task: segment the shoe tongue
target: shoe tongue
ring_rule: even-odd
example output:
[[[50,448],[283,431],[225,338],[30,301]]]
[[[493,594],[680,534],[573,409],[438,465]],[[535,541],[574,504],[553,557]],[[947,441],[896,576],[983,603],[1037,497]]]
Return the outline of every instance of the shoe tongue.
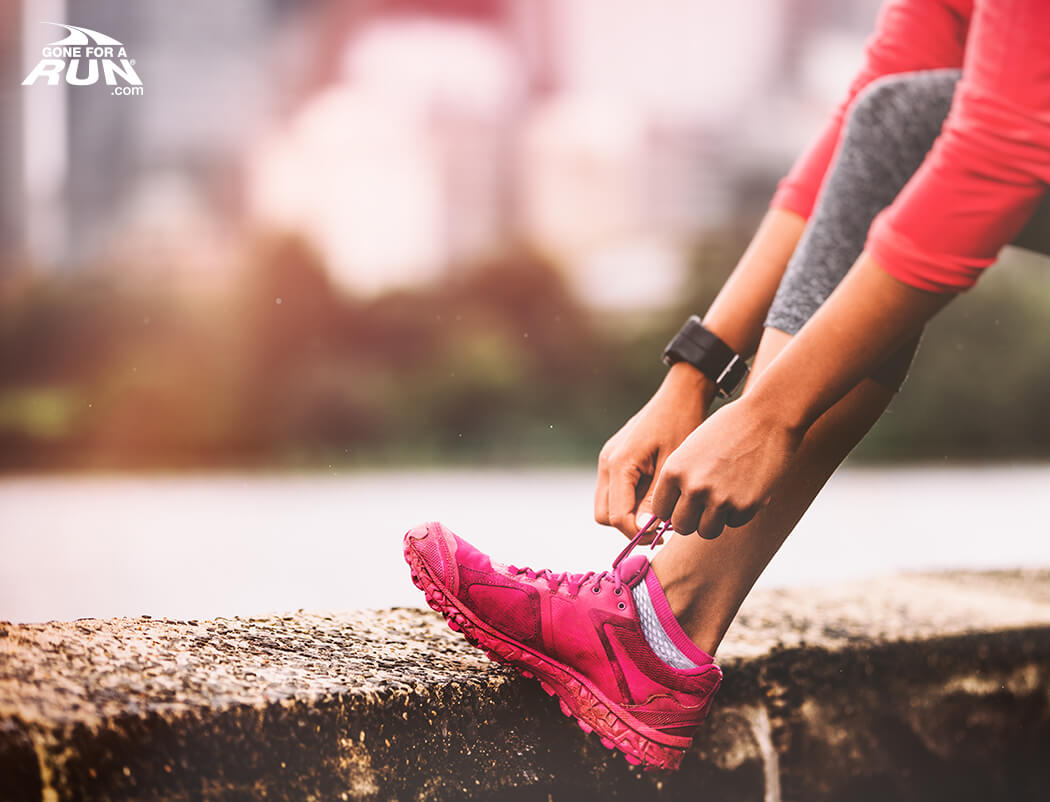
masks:
[[[622,581],[627,585],[633,589],[645,576],[648,571],[650,564],[648,558],[644,555],[633,555],[621,563],[617,570]]]

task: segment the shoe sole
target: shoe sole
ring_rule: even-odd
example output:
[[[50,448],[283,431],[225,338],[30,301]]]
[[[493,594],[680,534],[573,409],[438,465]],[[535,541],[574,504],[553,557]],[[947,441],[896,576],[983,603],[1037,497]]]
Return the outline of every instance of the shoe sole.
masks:
[[[564,714],[574,719],[585,733],[598,735],[603,746],[623,754],[628,763],[650,770],[677,770],[686,750],[662,744],[638,732],[616,712],[597,690],[570,668],[542,655],[507,637],[475,617],[470,610],[460,605],[441,583],[431,575],[426,565],[406,541],[403,554],[410,568],[413,582],[425,594],[428,605],[443,615],[449,628],[459,633],[470,643],[486,652],[490,659],[513,667],[526,677],[536,679],[547,694],[556,697]]]

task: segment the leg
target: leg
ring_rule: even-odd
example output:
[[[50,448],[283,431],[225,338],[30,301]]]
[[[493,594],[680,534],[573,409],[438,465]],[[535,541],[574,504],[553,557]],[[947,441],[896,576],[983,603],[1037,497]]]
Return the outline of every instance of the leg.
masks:
[[[765,369],[832,291],[861,252],[871,220],[890,203],[920,164],[936,137],[949,107],[957,71],[937,71],[878,81],[857,99],[832,173],[827,178],[815,212],[790,263],[772,307],[754,368],[755,376]],[[715,540],[676,536],[653,560],[653,568],[682,627],[702,649],[713,654],[750,588],[839,464],[881,416],[905,375],[915,344],[906,347],[831,409],[810,429],[796,457],[795,469],[775,491],[769,503],[750,523]]]
[[[716,541],[677,535],[654,557],[653,566],[673,611],[684,629],[701,649],[713,654],[753,584],[815,498],[835,469],[880,417],[895,392],[891,388],[875,380],[866,380],[821,418],[808,433],[796,457],[797,468],[773,495],[769,504],[744,527],[728,530]],[[767,329],[756,360],[756,372],[770,363],[791,338],[777,329]]]

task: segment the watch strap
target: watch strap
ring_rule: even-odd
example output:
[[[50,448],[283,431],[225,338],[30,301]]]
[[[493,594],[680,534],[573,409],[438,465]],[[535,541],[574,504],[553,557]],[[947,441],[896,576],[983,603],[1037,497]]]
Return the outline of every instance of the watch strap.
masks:
[[[736,389],[749,372],[746,360],[720,338],[704,326],[698,316],[692,315],[667,345],[663,357],[665,364],[671,365],[680,361],[685,361],[694,366],[714,383],[720,395],[727,397]]]

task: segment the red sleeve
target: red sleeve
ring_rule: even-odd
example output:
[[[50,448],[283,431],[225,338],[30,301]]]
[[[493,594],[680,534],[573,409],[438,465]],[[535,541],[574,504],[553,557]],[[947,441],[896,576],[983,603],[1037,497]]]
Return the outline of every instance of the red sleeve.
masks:
[[[867,43],[864,64],[851,83],[846,96],[834,111],[818,137],[798,159],[786,177],[780,182],[771,202],[771,207],[792,211],[808,219],[825,174],[834,154],[849,105],[865,86],[883,75],[929,69],[958,67],[962,66],[966,32],[973,0],[888,0],[880,11],[875,32]]]
[[[926,160],[895,200],[872,224],[867,245],[869,253],[884,270],[907,284],[932,292],[951,292],[970,288],[1004,245],[1013,240],[1030,217],[1050,182],[1050,4],[1045,0],[978,0],[963,71],[946,124]]]

